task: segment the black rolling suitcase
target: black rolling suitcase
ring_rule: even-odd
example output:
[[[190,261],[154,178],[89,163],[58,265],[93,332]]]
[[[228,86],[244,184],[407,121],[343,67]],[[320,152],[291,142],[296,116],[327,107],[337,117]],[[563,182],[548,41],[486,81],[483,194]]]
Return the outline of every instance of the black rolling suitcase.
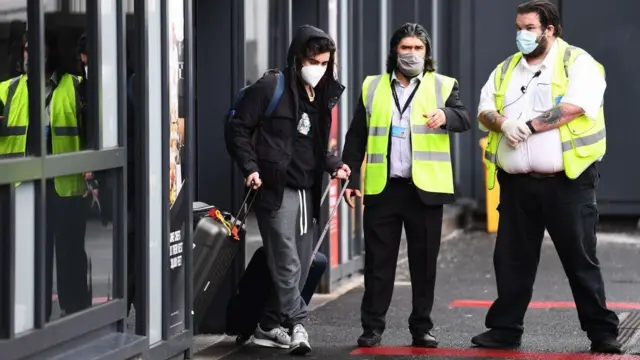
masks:
[[[240,220],[240,212],[235,217],[212,206],[199,202],[193,203],[195,230],[193,236],[193,279],[194,299],[193,310],[195,330],[199,327],[219,287],[232,263],[235,256],[240,250],[240,240],[244,235],[245,230],[244,225],[248,212],[246,210],[244,217]],[[250,207],[255,197],[256,191],[249,190],[241,207],[241,212],[246,206]]]
[[[260,246],[252,257],[250,262],[238,285],[237,292],[229,302],[227,308],[226,335],[237,335],[237,343],[242,343],[249,339],[253,333],[262,314],[270,293],[271,283],[271,278],[268,271],[264,248]],[[304,300],[308,305],[327,267],[328,260],[324,254],[317,252],[312,263],[301,295]]]
[[[236,294],[230,300],[227,306],[226,335],[236,335],[236,342],[240,344],[244,343],[253,335],[262,314],[271,290],[272,282],[263,247],[260,247],[254,254],[239,282]],[[340,204],[340,200],[334,207],[313,251],[310,269],[301,294],[305,302],[309,303],[327,267],[327,257],[318,251],[330,226],[332,217]],[[347,180],[344,185],[339,198],[343,196],[349,181]],[[329,185],[323,194],[322,201],[324,202],[331,185]]]

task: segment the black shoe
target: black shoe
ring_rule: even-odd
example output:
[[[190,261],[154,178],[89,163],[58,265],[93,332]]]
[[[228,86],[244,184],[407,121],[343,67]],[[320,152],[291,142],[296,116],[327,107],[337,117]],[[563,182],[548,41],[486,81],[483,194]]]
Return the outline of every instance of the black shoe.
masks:
[[[622,345],[617,339],[613,338],[601,339],[603,340],[592,341],[590,352],[595,353],[618,354],[622,354]]]
[[[375,331],[364,331],[362,335],[358,338],[357,343],[359,347],[376,347],[380,345],[381,343],[381,334]]]
[[[473,337],[471,340],[472,344],[477,346],[486,348],[503,349],[511,349],[519,347],[521,343],[521,336],[505,336],[493,330],[488,331]]]
[[[434,348],[438,347],[438,343],[436,339],[431,333],[432,332],[428,332],[422,335],[413,335],[412,338],[412,346],[415,347],[430,348]]]

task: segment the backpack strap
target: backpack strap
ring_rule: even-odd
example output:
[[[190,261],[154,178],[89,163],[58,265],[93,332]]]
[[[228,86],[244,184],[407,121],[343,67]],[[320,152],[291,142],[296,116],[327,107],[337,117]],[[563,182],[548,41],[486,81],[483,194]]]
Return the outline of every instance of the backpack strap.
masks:
[[[277,84],[269,104],[265,112],[265,118],[269,118],[277,106],[283,94],[284,90],[284,76],[282,72],[275,73],[277,81]]]

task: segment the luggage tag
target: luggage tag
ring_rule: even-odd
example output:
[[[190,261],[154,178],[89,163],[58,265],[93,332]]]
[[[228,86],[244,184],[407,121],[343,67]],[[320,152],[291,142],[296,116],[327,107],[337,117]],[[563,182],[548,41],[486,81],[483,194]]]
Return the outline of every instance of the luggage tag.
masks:
[[[391,135],[394,137],[403,139],[407,137],[407,134],[408,132],[406,127],[394,126],[392,126],[392,130]]]

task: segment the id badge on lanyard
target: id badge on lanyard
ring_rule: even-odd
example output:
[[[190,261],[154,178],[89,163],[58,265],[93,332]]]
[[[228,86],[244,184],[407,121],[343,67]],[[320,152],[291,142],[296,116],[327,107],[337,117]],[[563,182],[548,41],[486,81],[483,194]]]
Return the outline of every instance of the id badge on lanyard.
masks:
[[[412,92],[407,99],[403,107],[401,107],[394,85],[392,81],[391,87],[392,93],[396,107],[399,113],[401,118],[407,109],[419,87],[419,84],[416,85]],[[396,126],[392,126],[391,133],[393,137],[405,139],[408,135],[408,130],[406,127]]]

